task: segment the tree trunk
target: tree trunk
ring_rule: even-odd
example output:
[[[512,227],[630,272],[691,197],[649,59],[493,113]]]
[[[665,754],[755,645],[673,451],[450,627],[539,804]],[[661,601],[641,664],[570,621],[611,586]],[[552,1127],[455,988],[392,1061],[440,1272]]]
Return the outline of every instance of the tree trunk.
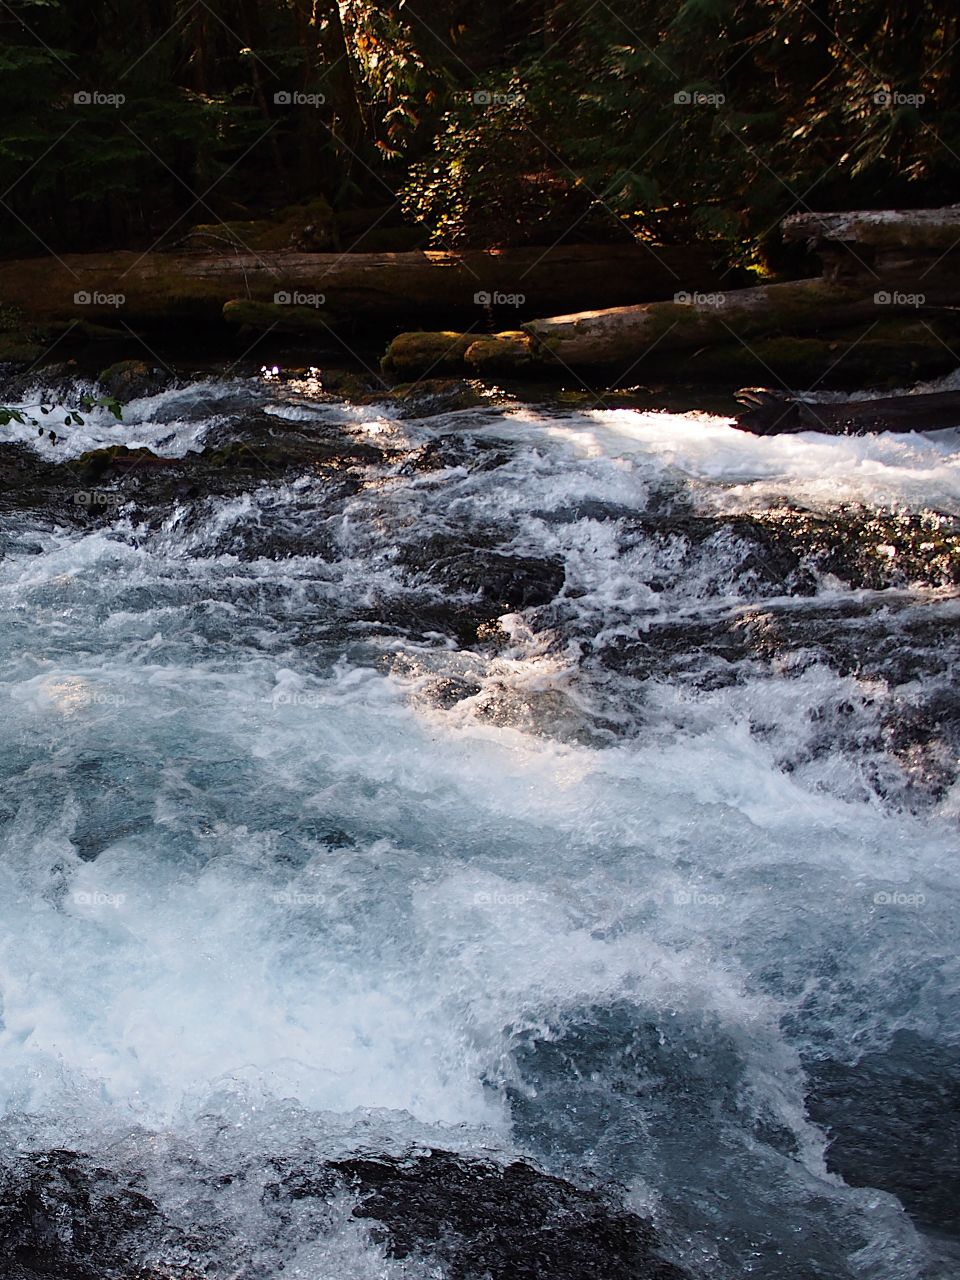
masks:
[[[692,295],[691,303],[663,302],[584,312],[531,321],[523,326],[539,348],[543,357],[571,366],[628,365],[647,353],[737,342],[772,333],[802,334],[886,318],[893,314],[922,312],[925,308],[907,300],[912,294],[890,294],[887,301],[878,301],[878,294],[860,289],[847,289],[819,278],[714,294]],[[935,284],[931,284],[925,305],[956,298],[956,290],[937,300]]]
[[[714,275],[706,252],[696,247],[663,247],[653,255],[633,245],[559,246],[551,249],[525,248],[491,251],[373,253],[304,253],[282,250],[230,254],[117,252],[0,262],[0,305],[19,307],[32,322],[72,320],[142,325],[219,320],[224,303],[234,298],[273,303],[276,294],[290,294],[290,306],[304,305],[296,294],[324,295],[325,303],[342,321],[360,317],[390,325],[440,319],[480,330],[512,326],[525,315],[547,314],[585,305],[607,306],[672,295],[677,287],[709,287]]]
[[[817,245],[827,242],[836,242],[878,249],[950,250],[960,242],[960,204],[946,207],[911,210],[882,210],[795,214],[785,218],[781,225],[783,238],[788,241],[807,241]]]

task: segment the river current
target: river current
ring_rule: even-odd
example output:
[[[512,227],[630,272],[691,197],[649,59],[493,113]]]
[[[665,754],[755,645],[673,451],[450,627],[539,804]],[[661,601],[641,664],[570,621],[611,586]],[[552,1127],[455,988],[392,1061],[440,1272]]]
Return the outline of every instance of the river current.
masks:
[[[324,399],[310,379],[197,380],[128,404],[121,425],[99,409],[52,440],[11,424],[3,447],[76,472],[77,506],[8,503],[0,517],[0,1163],[13,1199],[49,1152],[70,1153],[138,1190],[168,1225],[124,1223],[123,1255],[150,1277],[444,1277],[460,1274],[429,1241],[403,1256],[353,1212],[361,1191],[294,1199],[282,1213],[267,1193],[279,1166],[440,1150],[504,1166],[515,1159],[623,1204],[656,1226],[663,1254],[692,1278],[946,1280],[960,1265],[960,1066],[958,689],[960,434],[753,438],[716,416],[505,404],[426,414]],[[199,451],[281,437],[351,446],[339,472],[263,468],[229,493],[88,481],[83,454],[116,443],[187,464]]]

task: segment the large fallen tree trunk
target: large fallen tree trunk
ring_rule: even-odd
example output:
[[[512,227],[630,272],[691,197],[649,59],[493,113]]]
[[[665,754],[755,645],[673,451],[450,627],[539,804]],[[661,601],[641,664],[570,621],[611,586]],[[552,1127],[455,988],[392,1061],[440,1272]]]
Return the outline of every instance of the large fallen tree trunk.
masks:
[[[474,320],[490,312],[505,320],[524,315],[551,314],[584,304],[610,306],[672,295],[681,288],[708,288],[715,275],[706,250],[696,246],[649,248],[631,245],[562,245],[552,248],[363,254],[340,254],[273,251],[212,254],[116,252],[0,262],[0,305],[16,307],[35,323],[71,320],[122,321],[133,326],[218,318],[229,299],[272,304],[280,294],[282,305],[314,307],[321,315],[325,306],[340,320],[355,318],[391,322],[440,316],[461,321]]]
[[[583,312],[533,321],[523,325],[541,359],[557,361],[570,366],[628,365],[654,349],[665,351],[736,342],[774,333],[805,334],[884,318],[895,313],[912,313],[935,302],[933,287],[922,305],[906,294],[881,297],[861,289],[848,289],[819,278],[708,295],[693,295],[689,303],[666,302]]]

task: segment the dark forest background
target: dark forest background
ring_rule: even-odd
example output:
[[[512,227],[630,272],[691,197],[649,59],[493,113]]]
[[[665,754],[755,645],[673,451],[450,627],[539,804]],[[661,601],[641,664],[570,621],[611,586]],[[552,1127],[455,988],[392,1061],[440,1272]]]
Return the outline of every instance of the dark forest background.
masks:
[[[377,5],[326,0],[10,0],[0,7],[0,217],[3,255],[182,244],[200,223],[208,236],[244,236],[244,224],[274,216],[277,242],[321,249],[398,249],[430,244],[492,246],[652,237],[671,243],[708,238],[725,260],[754,265],[775,254],[776,224],[784,214],[800,209],[938,204],[960,199],[960,9],[923,0],[535,0],[419,0]],[[276,213],[303,205],[293,224]]]

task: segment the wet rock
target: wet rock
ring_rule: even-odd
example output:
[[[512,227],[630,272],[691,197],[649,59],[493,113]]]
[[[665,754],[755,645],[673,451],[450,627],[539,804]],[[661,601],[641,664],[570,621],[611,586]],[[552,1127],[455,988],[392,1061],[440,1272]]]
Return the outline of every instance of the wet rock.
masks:
[[[882,512],[851,504],[822,515],[794,508],[772,509],[755,515],[735,516],[664,515],[627,518],[623,523],[622,548],[652,547],[663,568],[648,584],[662,592],[697,574],[711,583],[701,589],[715,594],[735,590],[737,595],[812,595],[823,575],[832,574],[851,588],[880,590],[918,583],[937,587],[960,583],[960,520],[938,513]]]
[[[354,492],[362,482],[362,468],[383,458],[376,447],[336,433],[307,437],[291,430],[207,449],[178,458],[159,455],[146,448],[133,449],[119,445],[89,451],[74,459],[55,463],[39,457],[25,445],[11,444],[0,449],[0,510],[25,510],[84,523],[113,519],[120,508],[131,508],[140,519],[163,519],[174,504],[222,496],[231,496],[304,474],[320,475],[337,493]]]
[[[490,402],[480,384],[460,379],[433,378],[396,386],[386,395],[395,408],[396,416],[402,419],[423,417],[475,408]]]
[[[55,1277],[59,1280],[109,1280],[118,1275],[125,1254],[132,1265],[158,1220],[158,1209],[133,1180],[124,1179],[69,1150],[53,1150],[20,1160],[15,1167],[0,1168],[0,1255],[24,1277]]]
[[[200,1206],[196,1228],[174,1224],[145,1190],[141,1175],[102,1168],[85,1155],[64,1149],[21,1156],[0,1171],[0,1247],[7,1275],[23,1280],[130,1280],[169,1280],[171,1264],[184,1280],[229,1273],[235,1280],[263,1280],[279,1273],[299,1244],[291,1208],[312,1201],[318,1210],[310,1228],[310,1242],[321,1239],[330,1199],[338,1194],[354,1195],[353,1219],[369,1225],[371,1236],[392,1258],[423,1257],[440,1266],[449,1280],[688,1280],[687,1274],[659,1256],[657,1235],[648,1222],[606,1198],[517,1161],[504,1167],[438,1150],[405,1158],[369,1156],[306,1164],[281,1156],[260,1168],[212,1170],[198,1166],[178,1167],[178,1200]],[[237,1238],[228,1208],[218,1224],[217,1191],[235,1184],[251,1186],[262,1178],[262,1215],[244,1238]]]
[[[484,616],[493,617],[500,613],[546,604],[556,596],[564,583],[565,571],[562,561],[509,554],[488,546],[465,543],[446,535],[439,534],[405,547],[401,554],[401,563],[420,570],[451,593],[475,595]]]
[[[471,549],[451,556],[441,556],[433,567],[436,575],[449,590],[476,593],[484,603],[493,606],[500,612],[525,609],[550,602],[562,587],[565,574],[562,562],[539,558],[515,556],[492,550]]]
[[[870,599],[825,603],[813,599],[799,607],[781,604],[738,610],[720,617],[652,620],[645,632],[601,646],[586,658],[587,669],[612,669],[640,680],[676,680],[704,692],[736,684],[748,676],[798,676],[810,666],[821,665],[863,684],[859,694],[841,706],[829,699],[812,709],[809,735],[778,752],[778,764],[787,771],[832,753],[846,754],[859,762],[859,778],[876,796],[894,805],[918,812],[944,799],[957,780],[960,755],[960,703],[952,673],[958,656],[958,632],[955,613],[928,600],[904,597],[887,600],[879,593]]]
[[[821,517],[798,511],[776,511],[765,514],[760,523],[764,528],[777,528],[779,537],[795,540],[817,572],[833,574],[855,589],[864,588],[879,590],[918,583],[936,587],[960,584],[960,520],[935,512],[883,512],[851,504]]]
[[[463,1160],[447,1152],[435,1151],[415,1161],[358,1160],[339,1162],[334,1168],[361,1191],[362,1199],[354,1214],[380,1223],[390,1254],[401,1259],[422,1250],[440,1259],[450,1280],[562,1280],[684,1280],[682,1271],[656,1256],[657,1237],[650,1225],[636,1215],[612,1208],[601,1196],[542,1173],[519,1161],[504,1167]]]
[[[61,399],[72,403],[79,394],[89,391],[89,383],[82,378],[76,361],[53,362],[23,371],[13,371],[0,386],[0,402],[8,404],[24,402],[38,403],[41,396],[46,402]]]
[[[462,468],[474,473],[493,470],[510,461],[510,454],[498,441],[485,439],[479,436],[468,436],[457,434],[433,438],[409,456],[402,465],[401,470],[403,474],[438,471],[454,468]]]
[[[151,366],[144,361],[136,359],[118,361],[102,371],[97,380],[104,394],[115,397],[121,401],[132,400],[157,394],[167,388],[173,380],[171,375],[165,371]]]
[[[369,375],[355,371],[324,368],[319,372],[323,391],[349,400],[355,398],[368,398],[374,392],[382,394],[384,388],[379,379],[375,380]]]
[[[903,432],[939,430],[960,425],[960,392],[944,392],[832,403],[812,402],[791,393],[765,388],[744,388],[735,394],[743,407],[737,417],[737,426],[756,435],[787,434],[808,431],[831,435],[859,435],[882,431]]]

